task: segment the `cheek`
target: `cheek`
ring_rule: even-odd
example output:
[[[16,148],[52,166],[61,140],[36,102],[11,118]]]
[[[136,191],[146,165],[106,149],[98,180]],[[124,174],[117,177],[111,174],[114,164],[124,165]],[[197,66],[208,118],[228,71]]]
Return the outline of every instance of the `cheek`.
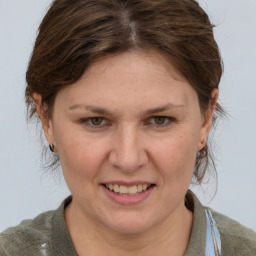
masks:
[[[159,143],[155,148],[154,146],[155,154],[154,152],[155,157],[155,161],[166,180],[173,180],[174,182],[181,179],[183,180],[187,179],[191,179],[194,169],[195,162],[196,158],[197,148],[197,136],[192,136],[188,134],[184,135],[174,136],[167,140],[163,143]]]
[[[197,144],[195,138],[192,136],[185,136],[181,135],[179,136],[172,136],[169,140],[166,139],[164,143],[159,143],[154,149],[154,159],[153,157],[154,164],[157,170],[160,175],[159,186],[160,196],[162,203],[158,211],[166,211],[167,207],[171,212],[181,201],[182,203],[189,187],[193,175],[196,156],[196,150]]]
[[[81,177],[87,177],[83,181],[93,182],[96,175],[100,169],[100,167],[105,160],[106,154],[106,147],[104,147],[104,141],[101,141],[101,143],[97,143],[97,140],[92,139],[85,136],[79,132],[71,132],[72,136],[67,136],[68,132],[62,133],[64,134],[59,133],[56,139],[57,144],[59,148],[59,152],[60,160],[62,167],[64,175],[68,184],[69,180],[75,179],[80,181],[78,182],[82,182]]]

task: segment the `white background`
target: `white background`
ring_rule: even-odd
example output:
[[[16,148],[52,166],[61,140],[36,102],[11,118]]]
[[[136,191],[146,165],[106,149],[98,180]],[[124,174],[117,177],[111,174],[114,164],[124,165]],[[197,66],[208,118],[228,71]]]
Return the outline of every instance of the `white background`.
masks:
[[[229,119],[220,123],[216,136],[217,168],[219,177],[217,196],[210,202],[215,186],[204,186],[202,190],[194,189],[204,203],[250,227],[256,231],[256,149],[256,128],[256,63],[256,20],[255,16],[256,0],[202,0],[200,2],[209,15],[213,23],[219,25],[215,29],[216,38],[224,60],[225,72],[220,86],[221,90],[221,102],[230,115]],[[44,172],[40,167],[40,146],[37,139],[28,127],[25,120],[25,112],[24,95],[26,66],[30,55],[38,26],[50,2],[49,0],[0,0],[0,154],[0,232],[9,226],[18,224],[22,219],[31,218],[44,211],[57,208],[60,203],[69,193],[63,181],[61,183],[55,180],[53,176]]]

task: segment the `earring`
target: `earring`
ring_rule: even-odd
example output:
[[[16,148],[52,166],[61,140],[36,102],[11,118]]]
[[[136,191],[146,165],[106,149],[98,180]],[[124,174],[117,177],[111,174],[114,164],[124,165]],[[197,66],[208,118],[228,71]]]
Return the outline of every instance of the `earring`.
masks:
[[[54,144],[49,144],[49,148],[51,152],[54,152],[55,147]]]

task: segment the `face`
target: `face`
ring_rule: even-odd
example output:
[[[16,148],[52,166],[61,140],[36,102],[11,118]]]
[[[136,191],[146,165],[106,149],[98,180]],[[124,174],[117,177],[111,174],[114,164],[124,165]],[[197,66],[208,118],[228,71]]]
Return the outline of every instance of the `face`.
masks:
[[[203,147],[209,133],[212,111],[203,117],[200,111],[197,94],[187,81],[181,77],[175,69],[164,61],[158,54],[146,52],[130,52],[106,58],[93,64],[76,83],[65,88],[58,93],[55,101],[52,120],[43,126],[49,143],[53,143],[58,151],[64,175],[73,197],[71,208],[73,212],[90,220],[97,225],[122,233],[136,233],[146,231],[180,214],[185,209],[184,198],[192,178],[197,151]]]

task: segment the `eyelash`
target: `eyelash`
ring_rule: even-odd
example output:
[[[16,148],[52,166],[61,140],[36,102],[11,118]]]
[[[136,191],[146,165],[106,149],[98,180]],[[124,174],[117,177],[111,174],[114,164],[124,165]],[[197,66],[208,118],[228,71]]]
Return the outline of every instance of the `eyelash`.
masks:
[[[150,126],[151,124],[161,128],[161,127],[165,127],[169,125],[176,120],[174,119],[176,118],[165,116],[153,116],[149,118],[143,123],[147,125],[149,124]],[[81,123],[86,125],[87,126],[91,128],[100,129],[106,126],[110,126],[107,122],[105,118],[101,117],[92,117],[90,118],[86,118],[81,120]],[[165,124],[152,124],[151,121],[152,120],[156,118],[165,118],[164,123]],[[105,120],[106,124],[101,125],[96,125],[92,124],[92,120],[95,119],[102,119],[103,123]]]

